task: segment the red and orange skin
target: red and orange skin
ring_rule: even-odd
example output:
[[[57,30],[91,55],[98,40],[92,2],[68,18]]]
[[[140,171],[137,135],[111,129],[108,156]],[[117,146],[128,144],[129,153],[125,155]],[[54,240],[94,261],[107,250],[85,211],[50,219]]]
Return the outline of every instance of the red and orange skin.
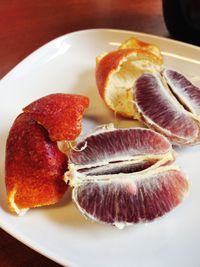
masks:
[[[23,110],[24,112],[30,114],[32,119],[33,119],[43,126],[48,131],[50,139],[53,141],[72,140],[76,139],[79,135],[81,131],[81,122],[84,110],[89,106],[89,101],[88,97],[79,95],[73,95],[61,93],[53,94],[41,98],[33,102],[27,106]]]
[[[45,129],[31,118],[29,114],[22,113],[16,119],[11,129],[7,140],[6,151],[6,175],[5,179],[8,196],[8,202],[12,211],[12,204],[13,199],[19,209],[30,208],[40,206],[53,204],[59,201],[67,189],[68,186],[63,182],[63,175],[67,168],[67,160],[66,155],[61,152],[58,148],[56,142],[52,142],[49,138],[48,133]]]
[[[158,60],[159,60],[159,64],[162,65],[163,63],[163,59],[160,48],[157,45],[153,44],[147,43],[138,39],[134,37],[129,38],[129,39],[122,43],[118,49],[122,49],[133,48],[144,50],[151,53],[156,56],[157,56]]]
[[[37,100],[24,109],[26,111],[19,115],[14,122],[10,130],[7,140],[6,148],[5,175],[5,179],[9,209],[19,214],[23,214],[23,210],[35,207],[49,205],[56,203],[62,198],[68,187],[63,179],[64,173],[66,172],[68,162],[67,155],[61,152],[57,145],[57,141],[62,140],[74,140],[79,134],[81,130],[81,120],[85,109],[89,104],[89,99],[83,96],[62,94],[53,94]]]

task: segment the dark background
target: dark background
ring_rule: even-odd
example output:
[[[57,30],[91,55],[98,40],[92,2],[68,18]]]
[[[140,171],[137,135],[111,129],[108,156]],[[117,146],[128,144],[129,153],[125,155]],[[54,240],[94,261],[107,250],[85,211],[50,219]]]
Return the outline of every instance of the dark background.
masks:
[[[151,0],[147,1],[135,0],[50,0],[46,1],[36,0],[32,1],[26,0],[0,0],[0,79],[18,63],[25,57],[33,51],[45,43],[59,36],[73,31],[90,28],[111,28],[131,30],[154,34],[164,36],[168,35],[164,22],[162,14],[161,0]]]

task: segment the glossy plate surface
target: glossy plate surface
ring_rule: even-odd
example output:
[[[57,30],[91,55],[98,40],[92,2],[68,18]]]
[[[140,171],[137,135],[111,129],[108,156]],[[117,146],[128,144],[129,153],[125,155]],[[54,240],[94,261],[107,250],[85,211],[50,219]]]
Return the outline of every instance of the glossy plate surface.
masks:
[[[76,32],[57,38],[39,49],[23,61],[0,81],[0,138],[1,142],[0,149],[0,226],[13,236],[34,249],[65,266],[74,267],[108,267],[112,266],[119,267],[130,267],[134,266],[141,267],[166,267],[170,266],[195,267],[200,266],[200,255],[199,251],[200,237],[199,227],[200,223],[200,162],[200,146],[182,149],[176,149],[178,154],[178,163],[187,174],[191,182],[191,187],[189,195],[179,207],[163,218],[149,224],[138,225],[120,230],[110,226],[100,225],[87,220],[80,215],[70,198],[70,192],[60,204],[46,208],[40,208],[29,211],[24,217],[18,217],[10,214],[7,209],[4,181],[4,162],[6,137],[14,119],[28,103],[42,96],[55,92],[76,93],[90,96],[91,104],[84,120],[84,134],[94,129],[97,125],[112,122],[114,118],[104,105],[97,92],[94,75],[95,63],[95,57],[103,52],[115,49],[119,44],[133,35],[145,41],[157,44],[163,52],[165,65],[174,68],[192,78],[195,84],[200,85],[200,49],[194,46],[158,37],[140,33],[116,30],[99,29]],[[130,121],[118,121],[118,126],[130,126],[134,124]]]

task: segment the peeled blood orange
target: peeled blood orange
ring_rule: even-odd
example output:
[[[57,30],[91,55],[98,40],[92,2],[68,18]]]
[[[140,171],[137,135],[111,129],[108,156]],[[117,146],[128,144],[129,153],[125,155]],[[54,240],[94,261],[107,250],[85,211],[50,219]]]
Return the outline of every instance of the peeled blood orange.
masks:
[[[199,122],[192,113],[185,109],[177,99],[172,93],[166,82],[160,75],[150,74],[144,74],[139,78],[138,78],[135,84],[133,91],[135,98],[135,106],[137,111],[140,115],[140,120],[146,124],[149,127],[163,134],[169,138],[174,144],[183,145],[193,144],[199,142]],[[193,106],[198,107],[194,99],[194,92],[192,95],[193,102]],[[177,85],[181,82],[179,78],[178,81],[173,81]],[[169,72],[166,72],[165,77],[168,73],[168,79],[170,79]],[[194,87],[190,90],[197,91]]]
[[[163,215],[171,210],[181,202],[188,189],[188,183],[185,176],[178,167],[170,164],[174,161],[175,155],[171,145],[167,139],[161,135],[151,130],[142,128],[134,128],[132,129],[116,129],[99,132],[89,136],[77,145],[77,150],[70,153],[69,160],[69,170],[65,175],[65,181],[73,186],[72,196],[80,212],[92,219],[99,222],[112,224],[121,227],[128,224],[151,221]],[[83,150],[78,151],[85,143],[86,145]]]
[[[164,69],[162,73],[163,76],[170,88],[173,93],[182,105],[188,110],[199,120],[200,120],[200,88],[191,83],[184,75],[174,70],[170,69]]]

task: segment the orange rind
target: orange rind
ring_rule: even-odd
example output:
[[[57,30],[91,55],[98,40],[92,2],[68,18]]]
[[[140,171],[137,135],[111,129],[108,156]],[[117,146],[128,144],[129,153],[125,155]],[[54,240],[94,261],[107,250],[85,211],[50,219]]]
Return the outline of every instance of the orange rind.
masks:
[[[7,196],[9,209],[19,215],[23,215],[28,209],[41,206],[51,205],[60,201],[69,186],[63,181],[64,175],[67,169],[68,159],[66,154],[59,149],[57,141],[64,140],[73,140],[78,136],[81,130],[81,121],[83,113],[89,102],[88,97],[74,95],[60,94],[53,94],[37,100],[25,108],[23,113],[18,116],[11,127],[7,140],[6,149],[5,172],[5,180],[7,192]],[[67,154],[70,153],[68,149]]]
[[[40,125],[31,118],[29,114],[23,113],[17,117],[11,129],[7,140],[6,153],[6,177],[5,179],[7,191],[9,208],[18,214],[22,214],[27,209],[35,207],[53,204],[59,201],[67,189],[67,185],[63,183],[62,177],[67,167],[67,157],[61,152],[59,150],[56,143],[51,141],[48,136],[48,132]]]
[[[163,64],[163,59],[160,48],[157,45],[144,42],[134,37],[131,37],[120,45],[118,49],[134,49],[134,48],[143,50],[151,53],[157,57],[160,61],[160,64]]]
[[[66,94],[62,93],[55,94],[51,94],[41,98],[33,102],[27,106],[23,110],[24,112],[30,114],[32,118],[40,124],[47,130],[52,141],[60,141],[65,140],[72,141],[78,137],[81,131],[81,126],[82,116],[84,111],[89,105],[89,101],[88,97],[79,95]]]
[[[138,119],[138,114],[135,109],[133,103],[134,99],[133,88],[135,82],[142,74],[147,73],[151,73],[160,72],[163,67],[159,57],[148,51],[144,49],[132,48],[126,48],[113,51],[104,55],[104,56],[98,58],[96,68],[96,81],[97,85],[100,95],[108,107],[116,113],[125,117],[134,118]]]

